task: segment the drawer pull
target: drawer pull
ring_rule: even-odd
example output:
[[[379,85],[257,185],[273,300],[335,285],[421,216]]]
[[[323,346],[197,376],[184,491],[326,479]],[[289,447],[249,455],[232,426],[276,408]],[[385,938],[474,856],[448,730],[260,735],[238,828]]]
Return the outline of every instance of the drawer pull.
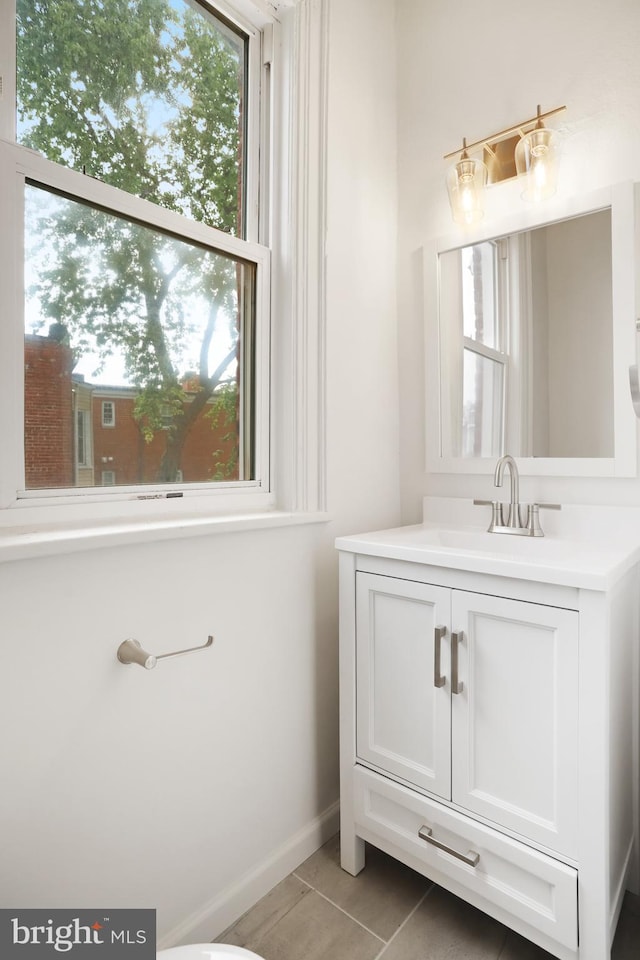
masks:
[[[439,688],[444,686],[447,678],[441,674],[441,640],[446,634],[448,629],[444,626],[437,626],[434,630],[434,687]]]
[[[459,680],[458,672],[459,670],[458,645],[464,638],[464,634],[461,630],[460,632],[452,632],[451,637],[451,685],[453,694],[462,694],[464,687],[463,682]]]
[[[425,825],[419,829],[418,834],[419,838],[460,860],[471,867],[476,867],[480,859],[480,855],[471,850],[465,855],[447,846],[433,837],[431,828]]]

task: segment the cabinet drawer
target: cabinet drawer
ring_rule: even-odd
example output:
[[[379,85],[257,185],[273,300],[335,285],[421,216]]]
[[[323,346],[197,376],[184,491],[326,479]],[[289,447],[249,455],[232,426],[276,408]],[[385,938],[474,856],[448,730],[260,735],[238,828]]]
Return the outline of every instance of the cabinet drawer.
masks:
[[[355,767],[354,774],[355,821],[357,835],[371,842],[530,939],[537,940],[534,931],[570,950],[577,949],[577,871],[492,829],[362,767]],[[432,841],[460,854],[463,860],[435,845]]]

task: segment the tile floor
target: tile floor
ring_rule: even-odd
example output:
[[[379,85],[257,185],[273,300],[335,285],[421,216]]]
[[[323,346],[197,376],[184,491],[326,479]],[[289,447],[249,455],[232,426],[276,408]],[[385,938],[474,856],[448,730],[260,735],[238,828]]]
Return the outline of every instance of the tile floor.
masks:
[[[339,837],[335,836],[219,937],[219,941],[246,947],[268,960],[449,960],[553,960],[548,953],[376,849],[368,845],[366,869],[355,879],[339,867]],[[637,960],[640,956],[640,898],[627,893],[613,949],[612,960]]]

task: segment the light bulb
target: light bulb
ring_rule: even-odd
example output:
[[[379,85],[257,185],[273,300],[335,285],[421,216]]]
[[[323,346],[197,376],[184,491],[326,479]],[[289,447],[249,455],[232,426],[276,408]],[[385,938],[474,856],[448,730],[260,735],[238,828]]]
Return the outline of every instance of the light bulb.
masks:
[[[557,191],[557,162],[556,139],[554,133],[540,125],[522,138],[516,146],[515,155],[516,168],[518,175],[524,177],[524,186],[522,197],[526,200],[535,202],[549,198]]]
[[[471,160],[463,149],[461,159],[450,168],[447,177],[447,187],[454,221],[468,226],[484,217],[484,197],[487,178],[487,168],[480,160]]]

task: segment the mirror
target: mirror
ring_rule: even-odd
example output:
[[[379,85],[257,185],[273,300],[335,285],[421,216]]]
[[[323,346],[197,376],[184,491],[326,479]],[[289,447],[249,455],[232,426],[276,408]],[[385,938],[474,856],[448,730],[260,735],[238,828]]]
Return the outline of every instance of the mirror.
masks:
[[[625,302],[633,312],[633,205],[631,201],[631,242],[626,246],[627,267],[619,268],[625,219],[620,220],[611,200],[606,206],[566,216],[552,222],[502,232],[497,236],[475,236],[463,245],[436,251],[439,361],[438,377],[439,445],[436,469],[475,471],[479,460],[494,463],[505,451],[524,460],[523,472],[595,475],[635,475],[635,434],[630,399],[624,411],[616,384],[627,377],[628,364],[633,363],[632,312],[623,317],[620,308]]]
[[[499,458],[505,450],[522,457],[612,457],[614,452],[613,417],[613,335],[610,209],[440,253],[441,410],[450,427],[443,435],[443,452],[450,456]]]

